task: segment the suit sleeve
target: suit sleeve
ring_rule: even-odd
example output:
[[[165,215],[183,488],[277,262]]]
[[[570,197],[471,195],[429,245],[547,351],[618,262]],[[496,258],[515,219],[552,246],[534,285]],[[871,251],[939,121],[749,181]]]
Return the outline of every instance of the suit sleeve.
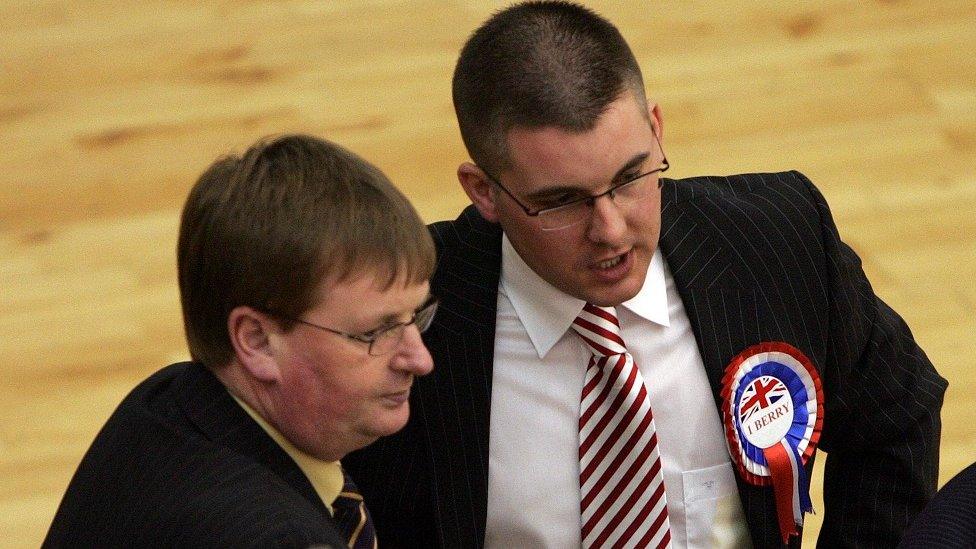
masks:
[[[941,424],[940,413],[947,382],[940,377],[901,317],[875,294],[864,273],[856,253],[841,241],[828,207],[821,193],[801,175],[816,203],[820,215],[829,284],[830,321],[824,384],[826,397],[822,449],[827,453],[824,486],[825,512],[818,547],[894,547],[910,522],[936,492]]]

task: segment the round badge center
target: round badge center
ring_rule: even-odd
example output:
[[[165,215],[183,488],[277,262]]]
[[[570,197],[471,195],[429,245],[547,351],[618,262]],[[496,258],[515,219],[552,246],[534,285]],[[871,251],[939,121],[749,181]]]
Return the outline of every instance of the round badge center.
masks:
[[[742,434],[750,444],[763,449],[771,447],[783,440],[793,423],[794,411],[792,400],[785,384],[776,377],[765,375],[751,381],[741,396],[738,408]]]

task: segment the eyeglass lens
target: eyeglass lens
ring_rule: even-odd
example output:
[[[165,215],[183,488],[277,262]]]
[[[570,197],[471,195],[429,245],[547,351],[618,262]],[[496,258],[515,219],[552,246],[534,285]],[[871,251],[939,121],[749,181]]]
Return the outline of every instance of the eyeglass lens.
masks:
[[[562,207],[546,210],[539,213],[539,220],[543,229],[553,230],[568,227],[583,221],[589,215],[593,199],[576,202]],[[646,182],[651,174],[657,172],[650,172],[612,189],[607,196],[617,204],[629,204],[642,200],[649,195],[648,191],[651,186]]]
[[[407,327],[412,324],[416,325],[419,332],[423,333],[429,328],[431,324],[437,309],[437,302],[435,301],[416,313],[414,317],[411,321],[404,324],[399,324],[381,333],[370,343],[369,354],[375,356],[385,355],[392,351],[401,341]]]

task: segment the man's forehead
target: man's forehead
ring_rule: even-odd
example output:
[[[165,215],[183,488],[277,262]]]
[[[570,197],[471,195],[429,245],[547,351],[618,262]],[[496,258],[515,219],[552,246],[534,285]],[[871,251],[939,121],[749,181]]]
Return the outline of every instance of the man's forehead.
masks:
[[[544,128],[528,131],[511,133],[509,143],[512,149],[510,171],[520,191],[529,192],[550,187],[567,187],[586,188],[609,183],[619,176],[622,170],[639,167],[651,154],[653,135],[649,132],[612,132],[603,136],[572,134],[556,128]]]

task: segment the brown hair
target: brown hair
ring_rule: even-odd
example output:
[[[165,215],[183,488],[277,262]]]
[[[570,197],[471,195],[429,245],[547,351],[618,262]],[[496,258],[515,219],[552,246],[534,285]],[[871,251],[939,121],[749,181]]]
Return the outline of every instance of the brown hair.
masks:
[[[418,284],[431,278],[436,255],[429,233],[412,205],[376,167],[334,143],[304,135],[289,135],[259,141],[241,156],[219,158],[203,173],[191,191],[183,211],[177,250],[179,281],[185,329],[192,358],[212,368],[227,364],[234,354],[227,331],[227,317],[234,307],[245,305],[279,314],[283,328],[290,329],[294,323],[286,318],[298,318],[315,304],[315,292],[324,280],[340,282],[367,271],[386,277],[388,287],[401,278]]]
[[[585,7],[563,1],[542,1],[517,4],[497,13],[473,33],[461,51],[453,76],[453,99],[462,137],[472,159],[484,169],[496,174],[509,166],[510,158],[506,143],[507,132],[515,127],[554,127],[577,132],[591,130],[607,106],[629,90],[642,104],[646,101],[641,71],[628,45],[614,25]]]

